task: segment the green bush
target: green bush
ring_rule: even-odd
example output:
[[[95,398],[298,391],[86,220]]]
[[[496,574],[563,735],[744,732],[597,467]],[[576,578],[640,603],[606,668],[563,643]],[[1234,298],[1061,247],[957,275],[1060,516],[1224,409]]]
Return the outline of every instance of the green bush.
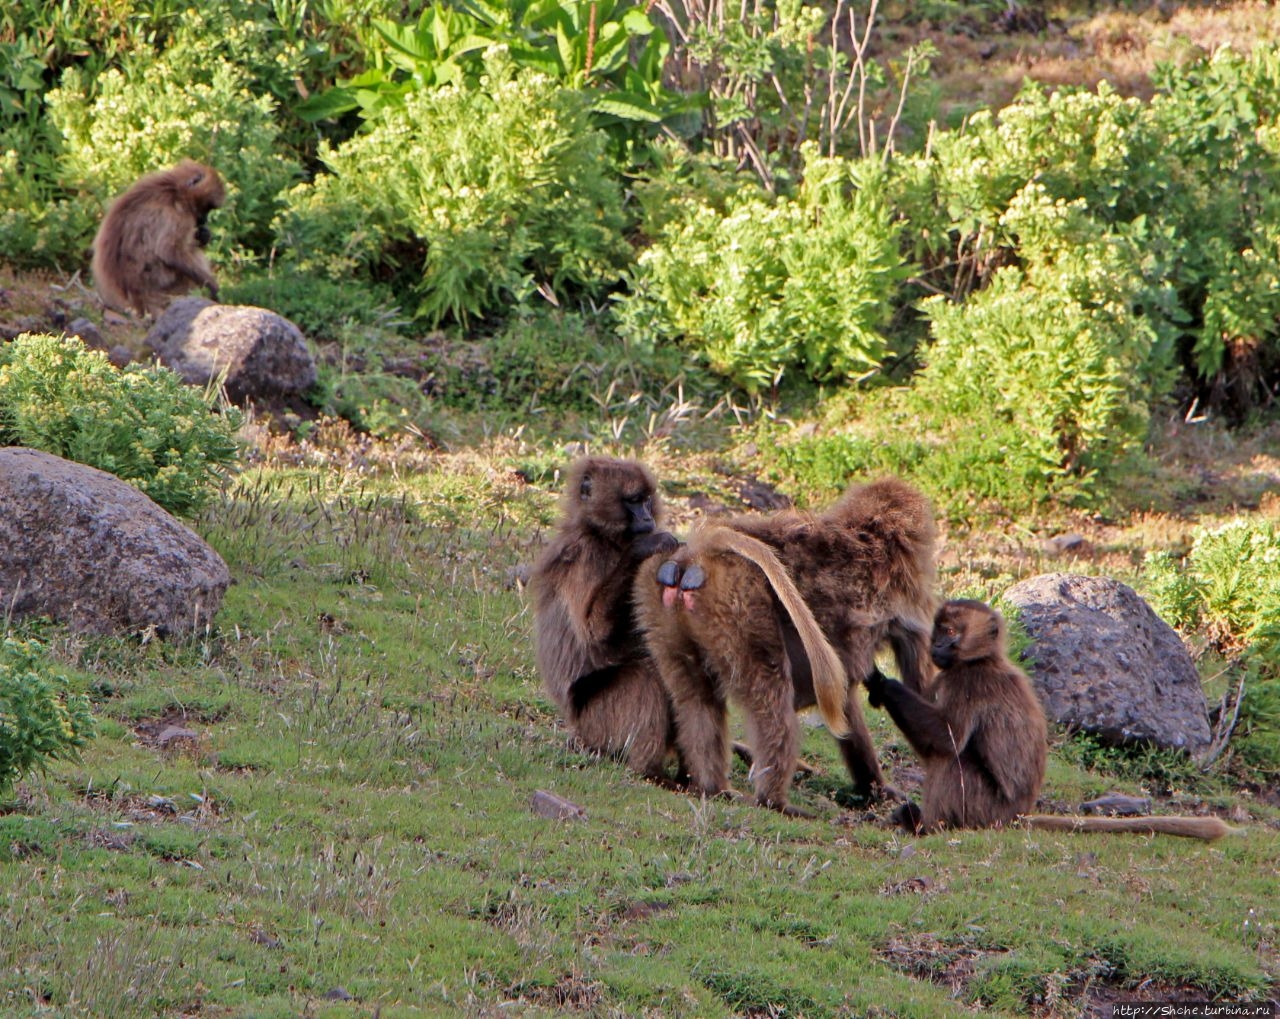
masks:
[[[598,317],[553,309],[535,310],[511,318],[499,331],[472,346],[477,356],[463,360],[446,352],[428,359],[444,400],[459,408],[520,415],[549,411],[591,413],[602,410],[605,394],[613,388],[627,394],[639,391],[655,393],[683,373],[678,352],[669,348],[658,351],[640,350],[610,334],[605,323]]]
[[[1240,721],[1232,746],[1249,767],[1269,776],[1280,775],[1280,532],[1272,521],[1235,521],[1215,529],[1201,529],[1196,533],[1190,553],[1182,560],[1166,552],[1149,555],[1145,567],[1145,591],[1159,613],[1182,630],[1203,633],[1223,654],[1237,658],[1245,672],[1245,689]]]
[[[809,493],[819,505],[837,496],[851,480],[890,474],[908,478],[931,497],[938,515],[957,523],[971,523],[977,519],[1024,515],[1062,490],[1049,487],[1052,475],[1044,473],[1016,423],[988,419],[979,423],[951,416],[928,406],[909,389],[903,387],[860,394],[857,401],[829,400],[822,432],[798,435],[790,424],[764,423],[757,432],[756,447],[773,476],[793,490]]]
[[[993,434],[1009,449],[997,460],[1008,474],[1007,486],[1044,491],[1070,501],[1088,501],[1102,495],[1126,456],[1139,448],[1147,434],[1149,401],[1162,389],[1166,375],[1153,353],[1161,348],[1149,319],[1133,312],[1143,286],[1141,279],[1127,269],[1127,247],[1077,238],[1049,257],[1033,258],[1027,271],[1009,267],[995,273],[989,286],[958,305],[936,297],[923,302],[933,337],[923,354],[924,366],[913,393],[922,413],[964,423],[961,439],[967,444]],[[1068,203],[1049,203],[1043,193],[1023,195],[1042,224],[1057,212],[1069,220],[1073,210]],[[1040,250],[1054,247],[1046,237]]]
[[[321,149],[328,172],[293,190],[278,226],[284,261],[299,271],[317,271],[335,279],[354,273],[381,279],[398,274],[417,297],[417,313],[434,324],[448,318],[464,321],[509,307],[543,286],[559,297],[598,292],[617,279],[630,252],[622,237],[621,190],[604,158],[605,136],[590,126],[585,99],[541,75],[524,71],[510,79],[510,69],[494,65],[486,88],[469,91],[452,86],[415,92],[342,147]]]
[[[1159,92],[1150,103],[1120,96],[1104,85],[1095,92],[1030,86],[1000,113],[976,113],[962,130],[937,135],[930,154],[900,160],[894,169],[894,201],[905,217],[931,286],[958,299],[989,282],[997,268],[1016,260],[1033,278],[1037,269],[1055,268],[1030,242],[1035,231],[1054,226],[1015,209],[1033,187],[1044,211],[1068,206],[1091,225],[1094,240],[1128,247],[1122,272],[1141,281],[1129,295],[1130,310],[1143,317],[1160,340],[1153,355],[1166,374],[1182,358],[1202,392],[1213,397],[1236,418],[1248,412],[1280,365],[1280,198],[1270,183],[1280,174],[1280,134],[1272,115],[1280,101],[1280,48],[1260,45],[1247,57],[1227,50],[1181,67],[1163,66],[1155,75]]]
[[[28,334],[0,348],[0,445],[24,445],[93,466],[129,481],[164,508],[174,513],[190,513],[204,503],[226,469],[237,461],[238,449],[234,434],[239,422],[238,411],[214,412],[217,393],[190,388],[170,369],[132,365],[122,371],[112,366],[103,353],[86,350],[78,339]]]
[[[270,309],[293,322],[314,343],[338,340],[353,330],[376,336],[382,330],[399,328],[403,323],[391,287],[367,280],[333,279],[290,272],[278,272],[271,275],[250,275],[221,286],[220,299],[226,303],[251,305]]]
[[[624,333],[643,343],[678,340],[714,370],[752,393],[776,384],[789,368],[798,367],[813,379],[855,380],[878,372],[891,349],[885,333],[896,289],[910,271],[901,258],[899,230],[885,201],[882,176],[874,163],[819,158],[811,145],[806,150],[806,177],[795,198],[770,199],[753,188],[744,188],[724,212],[700,201],[687,202],[685,215],[668,223],[652,247],[641,255],[618,313]]]
[[[412,431],[439,440],[445,427],[416,380],[369,367],[359,372],[348,372],[339,367],[323,364],[319,366],[316,390],[312,400],[323,414],[344,418],[359,430],[381,438],[393,438]]]
[[[458,6],[428,4],[412,26],[374,18],[365,37],[364,71],[301,104],[299,112],[308,119],[319,120],[357,109],[366,120],[375,120],[391,109],[402,108],[407,98],[419,90],[453,84],[469,91],[485,87],[491,51],[502,50],[514,65],[548,75],[565,88],[581,91],[588,99],[594,125],[609,131],[620,151],[643,144],[656,133],[656,125],[694,110],[699,103],[667,88],[663,82],[670,45],[660,25],[649,17],[648,6],[634,0],[541,0],[518,3],[477,0]]]
[[[87,697],[71,692],[67,678],[53,671],[39,643],[6,637],[0,644],[0,793],[8,793],[14,782],[30,771],[43,768],[49,761],[74,757],[96,732]]]

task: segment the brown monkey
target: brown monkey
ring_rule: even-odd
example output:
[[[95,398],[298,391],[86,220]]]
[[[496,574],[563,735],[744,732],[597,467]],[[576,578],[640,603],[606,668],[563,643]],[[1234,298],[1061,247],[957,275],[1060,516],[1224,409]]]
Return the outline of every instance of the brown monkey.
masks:
[[[653,474],[639,462],[602,457],[584,457],[569,469],[557,531],[535,566],[531,577],[535,622],[536,659],[545,688],[583,745],[599,752],[621,755],[633,769],[652,778],[662,777],[666,759],[675,746],[669,699],[633,621],[631,594],[634,577],[644,559],[659,552],[669,555],[679,544],[671,534],[658,530],[663,511]]]
[[[1025,674],[1007,657],[1004,622],[999,613],[980,601],[953,600],[939,608],[932,636],[931,655],[939,671],[932,685],[932,700],[876,673],[867,682],[870,704],[885,708],[925,763],[922,809],[906,803],[894,817],[908,831],[930,832],[946,828],[997,827],[1017,821],[1027,827],[1056,830],[1161,832],[1207,839],[1217,838],[1231,830],[1219,818],[1179,817],[1109,818],[1062,817],[1026,814],[1034,806],[1044,778],[1047,752],[1047,727],[1044,712]]]
[[[143,177],[112,203],[95,238],[92,269],[97,289],[105,304],[123,312],[130,306],[142,314],[159,314],[173,296],[184,294],[194,286],[206,287],[215,301],[218,293],[216,278],[202,250],[210,238],[206,222],[209,211],[224,204],[225,190],[219,175],[211,167],[185,159],[177,167]]]
[[[795,709],[818,704],[842,751],[858,792],[865,796],[884,794],[883,780],[854,686],[873,671],[876,649],[887,640],[910,687],[923,690],[928,677],[927,643],[933,608],[935,527],[929,504],[917,490],[894,478],[851,488],[827,511],[817,516],[791,511],[764,517],[738,517],[721,526],[702,529],[667,562],[646,564],[636,582],[639,622],[671,696],[676,717],[677,742],[694,788],[710,796],[724,791],[727,783],[726,704],[732,698],[746,708],[755,760],[752,775],[758,802],[786,812],[798,737]]]

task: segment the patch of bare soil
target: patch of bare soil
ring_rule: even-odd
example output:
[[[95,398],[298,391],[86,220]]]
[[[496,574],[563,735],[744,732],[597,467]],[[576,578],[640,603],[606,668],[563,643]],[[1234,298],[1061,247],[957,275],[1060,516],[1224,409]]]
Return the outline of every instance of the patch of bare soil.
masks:
[[[88,348],[105,351],[117,365],[149,356],[144,341],[149,323],[103,311],[101,303],[77,272],[70,275],[41,270],[17,273],[0,263],[0,343],[26,333],[77,334]]]
[[[508,993],[514,995],[511,1004],[526,1004],[552,1009],[559,1014],[582,1012],[595,1014],[604,997],[599,983],[586,980],[575,974],[564,974],[551,986],[525,986],[511,989]]]
[[[882,46],[886,54],[897,53],[926,38],[939,50],[930,74],[942,98],[939,120],[952,124],[964,114],[983,107],[1001,108],[1011,101],[1027,79],[1049,86],[1080,85],[1093,88],[1105,80],[1120,94],[1147,98],[1152,94],[1151,73],[1159,62],[1182,63],[1227,46],[1244,53],[1258,44],[1280,38],[1280,8],[1264,1],[1178,3],[1165,0],[1120,5],[1095,3],[1050,4],[1025,0],[982,17],[972,14],[957,18],[921,18],[916,12],[931,6],[902,1],[881,5]]]
[[[964,1000],[967,995],[967,988],[983,960],[1006,954],[1001,950],[984,950],[973,946],[948,944],[929,934],[897,935],[891,937],[879,954],[892,967],[913,977],[926,980],[947,988],[954,999]]]
[[[138,792],[114,793],[109,789],[87,791],[84,798],[87,804],[122,821],[135,825],[158,824],[170,822],[194,824],[215,819],[218,814],[217,805],[210,799],[185,799],[185,803],[166,796]],[[132,835],[126,836],[121,830],[97,829],[87,833],[86,837],[91,844],[113,849],[126,849],[132,842]]]
[[[1154,981],[1144,981],[1134,986],[1128,986],[1125,981],[1091,977],[1084,981],[1068,985],[1062,992],[1062,1001],[1040,1008],[1032,1008],[1032,1016],[1053,1016],[1068,1014],[1086,1019],[1111,1019],[1117,1002],[1175,1003],[1184,1002],[1204,1002],[1213,996],[1195,986],[1171,984]],[[1062,1004],[1070,1002],[1070,1010],[1063,1010]]]

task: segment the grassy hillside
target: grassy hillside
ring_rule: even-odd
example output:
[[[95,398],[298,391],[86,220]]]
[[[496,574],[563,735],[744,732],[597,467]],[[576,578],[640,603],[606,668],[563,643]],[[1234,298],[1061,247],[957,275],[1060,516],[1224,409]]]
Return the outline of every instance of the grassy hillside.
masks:
[[[1261,997],[1277,979],[1275,883],[1280,854],[1274,798],[1155,754],[1106,773],[1086,770],[1073,743],[1054,750],[1045,800],[1064,807],[1109,789],[1157,793],[1159,810],[1214,811],[1242,823],[1247,833],[1212,846],[1165,838],[986,832],[904,839],[859,805],[841,805],[845,780],[832,743],[820,729],[806,732],[804,754],[817,768],[796,790],[816,820],[789,820],[742,803],[702,802],[658,788],[572,749],[538,686],[519,578],[555,508],[552,476],[527,483],[531,451],[505,441],[478,453],[388,460],[308,445],[247,472],[196,524],[227,559],[235,578],[214,633],[187,645],[89,640],[44,631],[94,692],[104,730],[81,760],[24,783],[1,817],[5,901],[0,996],[5,1014],[70,1016],[771,1015],[1070,1015],[1115,998]],[[994,536],[949,544],[946,589],[980,587]],[[685,492],[706,491],[710,464],[652,453],[660,472]],[[904,744],[871,712],[893,778],[908,789],[917,779]],[[579,819],[547,820],[531,807],[539,789],[581,806]],[[1005,576],[1036,572],[1036,558],[999,557]],[[722,476],[710,497],[721,500],[733,481]],[[685,521],[691,503],[677,494],[673,508]]]
[[[887,825],[888,808],[851,801],[840,756],[822,728],[806,726],[794,798],[814,819],[788,819],[739,801],[705,802],[657,787],[575,748],[538,683],[524,581],[554,519],[559,470],[579,448],[645,458],[661,479],[677,533],[703,515],[783,496],[820,504],[854,471],[916,468],[941,494],[940,593],[994,599],[1016,580],[1059,568],[1142,584],[1147,552],[1186,553],[1199,527],[1280,519],[1274,316],[1261,338],[1229,334],[1263,361],[1231,428],[1183,382],[1162,390],[1096,500],[1021,491],[1009,448],[1060,387],[1037,380],[990,443],[967,406],[931,431],[919,416],[941,400],[822,380],[745,392],[706,370],[690,345],[624,338],[611,314],[621,290],[557,294],[516,264],[519,301],[434,329],[390,300],[393,269],[421,270],[422,238],[395,237],[373,277],[338,263],[333,277],[277,262],[273,205],[332,130],[295,117],[297,103],[357,69],[359,11],[391,0],[255,3],[256,21],[214,5],[113,7],[95,20],[27,0],[0,21],[0,127],[47,162],[0,148],[0,229],[31,219],[28,248],[0,252],[0,338],[63,330],[85,316],[115,353],[143,355],[146,323],[103,312],[77,270],[102,202],[156,154],[136,142],[156,117],[189,144],[185,69],[205,70],[210,37],[237,67],[215,75],[226,110],[207,100],[195,127],[241,189],[235,209],[221,210],[223,295],[293,316],[316,345],[323,378],[310,406],[245,425],[246,465],[191,523],[228,561],[234,580],[213,629],[192,642],[83,638],[46,623],[5,621],[5,633],[38,637],[93,704],[101,732],[78,759],[26,777],[0,803],[0,1015],[19,1017],[236,1017],[585,1016],[1103,1016],[1115,1000],[1280,999],[1280,788],[1230,748],[1207,771],[1171,753],[1113,750],[1055,732],[1042,808],[1062,812],[1106,791],[1151,796],[1159,813],[1215,813],[1242,830],[1222,842],[1001,831],[905,838]],[[930,41],[937,52],[902,121],[920,147],[976,110],[1010,103],[1026,76],[1051,84],[1112,82],[1120,94],[1149,97],[1156,63],[1280,36],[1280,10],[1267,3],[883,1],[868,56],[892,68],[909,47]],[[1280,662],[1246,661],[1242,632],[1208,618],[1187,632],[1212,708],[1261,668],[1279,705]],[[616,198],[655,229],[700,187],[715,209],[744,183],[691,165],[654,190],[619,174]],[[958,247],[920,263],[962,291],[1015,258],[1014,247],[956,229]],[[336,260],[403,222],[398,208],[377,224],[356,204],[342,218],[317,205],[315,258]],[[970,377],[963,355],[1030,303],[1058,338],[1063,294],[1010,291],[997,316],[950,336],[958,380]],[[1242,236],[1194,252],[1206,279],[1261,239],[1280,265],[1271,219],[1241,205]],[[913,295],[883,324],[897,346],[883,373],[898,383],[913,370],[923,327]],[[918,795],[920,769],[882,711],[867,712],[891,782]],[[759,202],[737,216],[742,235],[714,233],[669,258],[679,282],[684,251],[716,253],[739,235],[774,253]],[[1073,233],[1038,252],[1042,272],[1078,263],[1082,281],[1109,274]],[[1127,246],[1155,286],[1174,270],[1154,256],[1185,238],[1172,228]],[[1179,97],[1222,101],[1226,141],[1238,141],[1245,92],[1194,86]],[[809,280],[828,281],[826,250],[782,233]],[[1240,291],[1265,321],[1275,278],[1249,268]],[[78,84],[58,91],[59,149],[36,100],[55,86],[54,70]],[[1220,226],[1203,196],[1231,198],[1215,173],[1184,201]],[[1104,350],[1097,361],[1115,390],[1141,381]],[[389,179],[362,172],[333,176],[385,198]],[[562,217],[527,201],[560,255]],[[475,132],[462,109],[458,141],[503,137],[505,120]],[[861,253],[863,218],[854,209],[837,239]],[[64,46],[12,27],[56,19]],[[575,817],[545,817],[543,792],[577,805]],[[1067,556],[1052,555],[1044,541],[1071,532],[1085,539]],[[1275,112],[1260,108],[1258,139],[1274,144]],[[1051,364],[1056,347],[1028,345],[1027,365]],[[1151,318],[1137,315],[1115,327],[1114,346]],[[501,209],[484,228],[505,237],[512,215]],[[1080,314],[1110,304],[1069,290]],[[1105,446],[1116,416],[1099,415],[1095,438]],[[1070,120],[1057,150],[1078,155]],[[150,69],[127,85],[117,62]],[[1188,367],[1162,346],[1168,377]],[[520,124],[528,111],[514,102],[498,112]],[[701,290],[685,296],[695,312],[712,306]],[[90,71],[128,97],[102,94]],[[1191,105],[1180,128],[1203,128]],[[407,158],[393,137],[383,155]]]

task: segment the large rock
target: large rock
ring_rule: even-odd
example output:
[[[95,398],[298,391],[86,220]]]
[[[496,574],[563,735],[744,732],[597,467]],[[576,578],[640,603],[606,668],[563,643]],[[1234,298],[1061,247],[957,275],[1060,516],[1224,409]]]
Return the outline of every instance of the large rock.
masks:
[[[1112,579],[1055,573],[1030,578],[1010,588],[1004,597],[1018,609],[1020,619],[1032,639],[1030,675],[1051,718],[1060,725],[1078,727],[1116,745],[1141,741],[1197,753],[1211,741],[1206,701],[1199,676],[1178,635],[1129,587]]]
[[[285,318],[262,308],[216,304],[202,298],[189,297],[173,301],[152,327],[145,340],[160,360],[191,384],[204,386],[226,370],[225,385],[229,397],[235,402],[280,400],[303,395],[316,381],[316,363],[300,330]]]
[[[29,448],[0,448],[0,611],[18,616],[47,615],[79,631],[95,633],[135,633],[152,627],[163,635],[201,631],[217,612],[230,579],[225,562],[201,538],[132,486],[105,472]]]

